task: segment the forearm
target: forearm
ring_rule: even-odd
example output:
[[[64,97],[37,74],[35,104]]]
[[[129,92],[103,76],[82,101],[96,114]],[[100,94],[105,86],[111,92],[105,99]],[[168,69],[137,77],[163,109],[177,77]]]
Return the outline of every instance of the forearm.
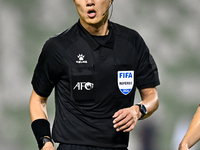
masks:
[[[194,129],[189,129],[187,133],[184,137],[180,145],[183,147],[187,147],[190,148],[199,140],[199,136],[197,130],[197,128],[192,128]],[[198,129],[199,131],[199,128]]]
[[[47,98],[41,97],[33,90],[30,100],[29,106],[30,108],[30,112],[31,122],[33,122],[35,120],[40,119],[44,119],[48,120],[46,108],[46,104]]]
[[[39,149],[40,148],[42,148],[42,150],[55,150],[54,145],[53,147],[53,143],[51,140],[50,125],[48,121],[46,106],[47,99],[46,97],[42,97],[40,96],[33,90],[30,100],[30,105],[29,103],[30,111],[30,115],[32,124],[31,125],[33,132],[37,141]],[[43,140],[43,139],[49,139],[45,144]]]
[[[143,106],[144,104],[147,110],[147,114],[142,118],[146,118],[152,115],[154,111],[155,112],[156,111],[159,105],[159,102],[157,90],[156,88],[146,88],[148,89],[144,89],[140,91],[140,94],[142,99],[141,104],[142,102]]]
[[[200,140],[200,118],[199,120],[200,116],[200,107],[199,107],[192,120],[187,132],[186,133],[181,143],[180,144],[180,148],[181,146],[183,147],[188,146],[188,148],[191,148],[194,144]]]

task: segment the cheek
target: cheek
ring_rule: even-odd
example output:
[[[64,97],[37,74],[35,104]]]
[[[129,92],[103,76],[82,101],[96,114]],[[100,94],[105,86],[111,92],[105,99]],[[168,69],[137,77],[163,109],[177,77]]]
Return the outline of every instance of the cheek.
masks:
[[[83,7],[78,6],[76,7],[77,9],[78,14],[82,16],[84,13],[84,9],[81,8]]]
[[[110,5],[106,2],[104,2],[103,4],[102,2],[101,8],[104,8],[99,10],[101,11],[104,12],[107,10],[108,10],[108,9]]]

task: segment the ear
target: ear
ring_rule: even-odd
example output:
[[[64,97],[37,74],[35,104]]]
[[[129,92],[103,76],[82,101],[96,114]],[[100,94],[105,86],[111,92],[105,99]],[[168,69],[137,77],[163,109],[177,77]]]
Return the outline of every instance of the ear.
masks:
[[[110,0],[110,6],[112,4],[113,0]]]

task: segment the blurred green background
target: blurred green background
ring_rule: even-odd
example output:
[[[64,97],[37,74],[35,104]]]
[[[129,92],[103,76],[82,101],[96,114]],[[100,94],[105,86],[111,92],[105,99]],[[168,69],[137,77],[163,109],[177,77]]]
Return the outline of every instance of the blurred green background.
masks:
[[[192,118],[199,104],[200,82],[200,49],[200,30],[200,0],[141,0],[114,0],[113,12],[111,20],[118,23],[137,30],[143,37],[156,61],[159,69],[161,84],[158,88],[159,93],[160,105],[159,109],[149,118],[139,122],[131,134],[129,146],[130,150],[176,150],[187,129]],[[43,45],[48,38],[63,31],[71,26],[78,20],[78,16],[72,0],[0,0],[0,146],[2,150],[34,150],[38,148],[30,127],[29,108],[29,99],[32,91],[31,80],[34,68]],[[54,100],[53,93],[48,102],[48,109],[49,119],[52,125],[54,114]],[[198,142],[191,150],[198,150],[200,146]],[[136,102],[140,101],[138,93],[136,97]]]

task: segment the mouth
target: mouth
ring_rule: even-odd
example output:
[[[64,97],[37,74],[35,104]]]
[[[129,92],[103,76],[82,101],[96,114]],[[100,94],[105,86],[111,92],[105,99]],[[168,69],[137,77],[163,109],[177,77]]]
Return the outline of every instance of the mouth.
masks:
[[[90,10],[87,12],[88,16],[88,17],[93,18],[95,17],[97,13],[96,12],[95,10]]]

